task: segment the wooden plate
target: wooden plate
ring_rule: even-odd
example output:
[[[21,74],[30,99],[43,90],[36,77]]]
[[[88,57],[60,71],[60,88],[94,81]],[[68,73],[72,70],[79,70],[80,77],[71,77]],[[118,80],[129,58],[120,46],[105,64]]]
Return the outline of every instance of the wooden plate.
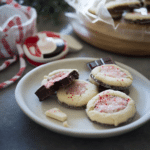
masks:
[[[93,24],[90,20],[94,20],[96,16],[90,13],[87,13],[88,18],[81,14],[78,14],[78,19],[73,19],[72,18],[71,23],[76,34],[82,39],[88,43],[101,49],[112,52],[121,54],[130,55],[141,56],[150,55],[150,35],[147,31],[149,30],[149,26],[147,25],[128,24],[123,21],[119,21],[119,28],[116,31],[113,27],[113,26],[101,21],[97,21],[97,22]],[[118,22],[114,22],[117,23],[118,23]]]

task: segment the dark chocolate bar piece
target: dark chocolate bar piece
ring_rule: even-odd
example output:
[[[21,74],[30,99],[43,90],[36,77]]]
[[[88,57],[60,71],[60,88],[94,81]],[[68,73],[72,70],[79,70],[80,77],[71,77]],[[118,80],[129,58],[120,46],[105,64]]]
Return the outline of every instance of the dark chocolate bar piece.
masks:
[[[49,97],[49,96],[54,94],[55,92],[55,90],[51,88],[49,89],[47,89],[44,85],[40,87],[35,93],[39,99],[41,101],[42,101]]]
[[[39,99],[39,101],[43,101],[44,100],[55,93],[60,87],[64,87],[72,83],[74,80],[79,78],[79,73],[77,71],[73,70],[68,76],[58,81],[54,82],[54,84],[48,88],[46,88],[43,84],[35,93]]]
[[[115,62],[109,57],[105,57],[107,58],[101,58],[98,60],[97,60],[87,63],[88,68],[91,70],[98,66],[104,65],[107,64],[115,64]]]

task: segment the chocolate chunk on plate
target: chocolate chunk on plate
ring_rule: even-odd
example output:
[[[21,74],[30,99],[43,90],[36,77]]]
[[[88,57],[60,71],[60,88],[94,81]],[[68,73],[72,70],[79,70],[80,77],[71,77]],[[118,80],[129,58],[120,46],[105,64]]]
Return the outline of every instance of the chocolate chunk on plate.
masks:
[[[104,65],[107,64],[115,64],[115,62],[109,57],[105,57],[107,58],[101,58],[98,60],[97,60],[87,63],[88,68],[91,70],[98,66]]]

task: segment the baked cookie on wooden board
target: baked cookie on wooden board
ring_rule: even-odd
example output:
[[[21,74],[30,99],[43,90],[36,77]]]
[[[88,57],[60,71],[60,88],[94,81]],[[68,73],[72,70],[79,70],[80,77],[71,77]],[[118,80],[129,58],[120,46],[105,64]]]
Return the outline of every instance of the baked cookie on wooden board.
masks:
[[[142,25],[149,24],[150,24],[150,12],[147,12],[149,11],[145,8],[139,8],[141,9],[136,9],[132,12],[129,12],[125,13],[125,15],[123,17],[125,21],[129,23]]]

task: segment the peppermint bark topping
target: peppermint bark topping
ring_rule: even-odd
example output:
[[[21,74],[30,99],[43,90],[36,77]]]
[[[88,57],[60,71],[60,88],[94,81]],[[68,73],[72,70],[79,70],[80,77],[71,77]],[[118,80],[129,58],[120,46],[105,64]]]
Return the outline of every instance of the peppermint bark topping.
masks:
[[[60,72],[48,78],[47,81],[48,81],[45,85],[46,88],[48,88],[53,85],[55,85],[53,84],[57,81],[59,81],[63,79],[69,75],[69,72]]]
[[[66,94],[72,94],[72,96],[75,95],[80,95],[84,94],[87,89],[86,90],[86,85],[87,87],[88,83],[85,83],[78,81],[76,82],[75,82],[68,87],[67,86],[67,90]]]
[[[119,111],[125,109],[127,105],[130,100],[129,98],[124,98],[116,96],[106,94],[102,96],[99,96],[99,98],[95,103],[95,107],[94,109],[99,112],[110,113],[118,112]]]
[[[126,78],[127,76],[127,74],[119,69],[119,68],[114,66],[108,65],[110,66],[104,65],[102,66],[101,67],[101,73],[102,73],[106,76],[112,77],[115,78]]]

